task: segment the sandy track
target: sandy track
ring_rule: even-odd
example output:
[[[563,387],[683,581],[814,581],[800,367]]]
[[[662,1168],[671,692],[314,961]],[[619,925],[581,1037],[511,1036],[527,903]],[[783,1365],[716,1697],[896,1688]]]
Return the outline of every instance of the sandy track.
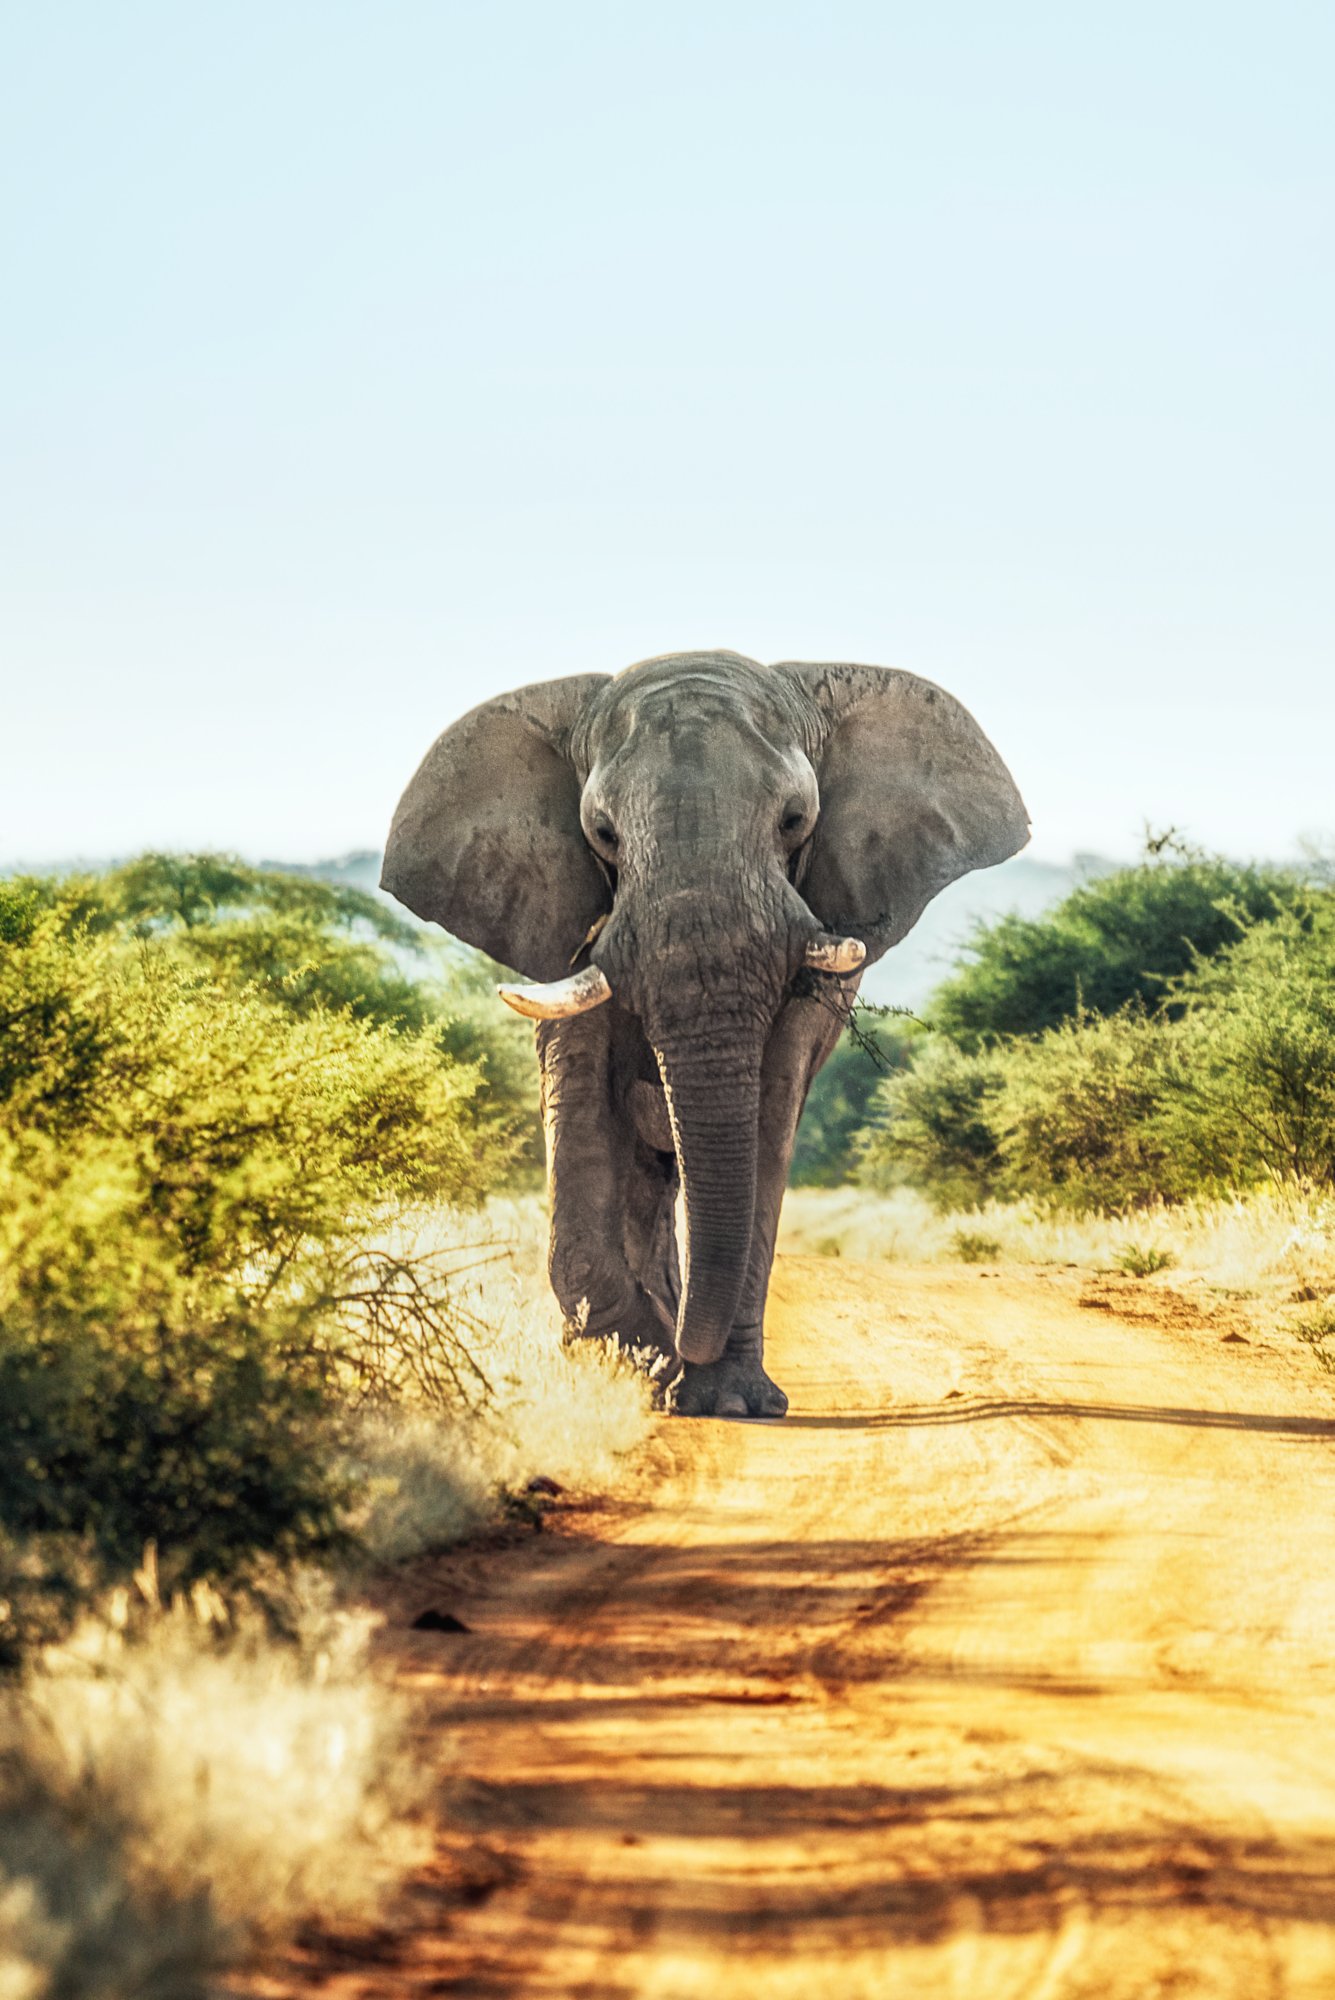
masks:
[[[423,1754],[440,1763],[450,1835],[384,1936],[324,1944],[253,1992],[357,1995],[597,1996],[599,2000],[935,1996],[975,2000],[1335,1995],[1335,1401],[1318,1372],[1157,1285],[1095,1286],[1073,1274],[981,1275],[784,1258],[776,1271],[769,1349],[794,1411],[783,1425],[663,1422],[614,1508],[569,1511],[520,1546],[425,1567],[395,1588],[387,1641],[420,1703]],[[408,1633],[411,1612],[429,1602],[454,1611],[474,1629],[466,1638]]]

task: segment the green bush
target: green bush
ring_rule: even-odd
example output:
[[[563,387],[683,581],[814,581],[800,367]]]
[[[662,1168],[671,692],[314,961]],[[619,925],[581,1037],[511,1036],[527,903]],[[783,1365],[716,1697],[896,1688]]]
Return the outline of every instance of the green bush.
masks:
[[[956,1229],[951,1235],[951,1246],[956,1256],[962,1263],[980,1264],[995,1262],[1002,1254],[1003,1247],[999,1239],[977,1230]]]
[[[890,1080],[883,1092],[883,1120],[864,1142],[865,1176],[888,1186],[897,1178],[922,1188],[941,1210],[976,1206],[992,1198],[1034,1197],[1061,1205],[1121,1209],[1172,1196],[1176,1169],[1158,1123],[1162,1094],[1159,1026],[1143,1016],[1121,1015],[1109,1021],[1085,1020],[1055,1030],[1034,1042],[1017,1042],[969,1055],[943,1037],[934,1037],[910,1072]]]
[[[1251,1184],[1263,1179],[1294,1181],[1329,1188],[1335,1185],[1335,895],[1317,892],[1267,923],[1250,926],[1231,949],[1178,983],[1173,995],[1183,1008],[1183,1061],[1172,1108],[1171,1135],[1202,1185]]]
[[[1114,1260],[1117,1269],[1129,1276],[1140,1278],[1155,1275],[1173,1267],[1176,1260],[1173,1253],[1158,1246],[1129,1243],[1118,1252]]]
[[[86,1541],[70,1535],[16,1536],[0,1524],[0,1677],[10,1672],[42,1645],[62,1638],[95,1592],[102,1578]]]
[[[257,868],[225,856],[147,855],[99,879],[114,911],[140,926],[169,929],[177,942],[234,983],[257,982],[293,1011],[346,1009],[357,1018],[409,1032],[433,1029],[446,1064],[475,1065],[485,1085],[469,1101],[467,1113],[475,1144],[485,1152],[488,1182],[534,1184],[541,1178],[544,1158],[532,1027],[498,1002],[495,989],[506,970],[396,912],[370,892],[305,875]]]
[[[1168,1024],[1130,1009],[1114,1017],[1076,1019],[1029,1043],[1013,1042],[1005,1053],[1002,1085],[995,1108],[1001,1159],[998,1188],[1006,1196],[1032,1195],[1065,1206],[1123,1211],[1183,1197],[1196,1182],[1165,1124],[1164,1111],[1179,1078],[1174,1037]]]
[[[997,1191],[1001,1154],[997,1107],[1006,1074],[1004,1059],[996,1053],[968,1054],[941,1035],[927,1039],[912,1066],[882,1082],[875,1099],[879,1117],[861,1136],[858,1177],[882,1188],[904,1183],[921,1187],[941,1210],[980,1205]]]
[[[974,933],[969,960],[937,989],[925,1014],[930,1024],[972,1051],[997,1038],[1035,1036],[1080,1016],[1114,1014],[1132,1002],[1149,1013],[1172,1001],[1171,983],[1236,942],[1242,928],[1272,916],[1299,894],[1294,878],[1277,870],[1206,857],[1181,858],[1169,855],[1083,883],[1051,911],[1033,918],[1010,914]]]
[[[1319,1366],[1328,1373],[1335,1373],[1335,1311],[1326,1308],[1302,1316],[1294,1323],[1293,1330],[1298,1340],[1308,1346]]]
[[[0,1401],[7,1418],[0,1459],[0,1522],[16,1533],[83,1537],[100,1560],[122,1568],[153,1537],[178,1577],[232,1571],[256,1550],[288,1555],[334,1539],[342,1493],[331,1471],[325,1417],[347,1394],[404,1268],[381,1244],[387,1218],[406,1202],[471,1200],[484,1190],[489,1164],[470,1114],[479,1074],[445,1057],[438,1027],[392,1026],[316,1005],[295,1010],[270,988],[242,983],[165,936],[89,918],[83,884],[63,896],[8,884],[0,909],[8,943],[0,953]]]
[[[426,990],[436,1021],[441,1050],[448,1060],[477,1067],[483,1086],[473,1104],[473,1114],[499,1159],[495,1182],[520,1189],[539,1189],[545,1179],[545,1152],[533,1027],[498,1000],[496,986],[512,975],[479,952],[435,949],[438,970]]]
[[[792,1186],[840,1186],[852,1179],[857,1162],[859,1134],[868,1121],[879,1084],[890,1074],[906,1068],[919,1030],[917,1022],[860,1004],[845,1034],[813,1081],[800,1121],[790,1174]]]
[[[879,1120],[862,1136],[863,1176],[884,1183],[900,1177],[921,1186],[941,1207],[972,1205],[992,1195],[1116,1213],[1275,1182],[1335,1188],[1335,896],[1324,890],[1293,891],[1265,920],[1249,921],[1234,913],[1232,941],[1170,982],[1155,1009],[1134,1000],[1109,1016],[1080,1011],[1040,1035],[998,1038],[972,1053],[938,1034],[909,1070],[882,1087]]]
[[[531,1028],[498,1003],[493,989],[502,969],[428,932],[370,892],[308,875],[260,868],[225,855],[149,854],[100,875],[20,880],[0,886],[0,943],[9,924],[31,923],[41,910],[58,910],[64,923],[89,936],[134,936],[168,945],[178,962],[195,965],[223,987],[258,987],[270,1001],[298,1014],[345,1011],[356,1019],[411,1035],[432,1030],[445,1065],[474,1065],[487,1086],[473,1095],[464,1114],[486,1181],[533,1184],[541,1177],[543,1153]]]

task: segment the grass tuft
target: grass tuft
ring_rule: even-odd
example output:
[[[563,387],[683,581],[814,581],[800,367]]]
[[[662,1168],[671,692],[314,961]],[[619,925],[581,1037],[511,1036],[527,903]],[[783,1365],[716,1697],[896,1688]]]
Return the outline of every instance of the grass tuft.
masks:
[[[493,1199],[478,1214],[444,1211],[416,1221],[418,1253],[448,1255],[457,1273],[451,1295],[469,1325],[470,1352],[489,1385],[489,1396],[463,1416],[423,1394],[401,1396],[394,1409],[371,1405],[353,1422],[348,1447],[350,1472],[363,1501],[354,1525],[364,1547],[374,1560],[394,1561],[442,1547],[479,1524],[494,1508],[497,1494],[519,1491],[538,1473],[586,1490],[613,1479],[620,1459],[645,1436],[651,1407],[647,1380],[605,1342],[567,1343],[545,1274],[546,1223],[539,1198]],[[391,1356],[388,1365],[400,1384],[422,1379],[420,1370],[397,1367]]]
[[[135,1604],[124,1589],[112,1593],[104,1616],[86,1616],[65,1643],[47,1648],[7,1708],[6,1751],[64,1820],[73,1823],[95,1806],[97,1819],[119,1827],[130,1875],[147,1890],[185,1900],[203,1896],[220,1925],[264,1929],[314,1910],[338,1917],[365,1914],[411,1855],[416,1841],[406,1816],[418,1797],[418,1780],[401,1747],[400,1705],[368,1667],[369,1616],[335,1608],[328,1580],[310,1571],[290,1585],[291,1640],[278,1640],[257,1613],[234,1622],[207,1586],[165,1608],[155,1600],[150,1571],[147,1603]]]
[[[997,1261],[1002,1256],[1002,1244],[998,1238],[980,1231],[958,1228],[951,1234],[950,1243],[956,1257],[961,1262],[973,1264],[983,1264]]]
[[[1116,1268],[1124,1274],[1139,1278],[1147,1277],[1172,1268],[1177,1260],[1173,1253],[1158,1246],[1138,1244],[1133,1242],[1125,1245],[1118,1251],[1114,1260]]]
[[[1310,1348],[1316,1361],[1326,1372],[1335,1374],[1335,1307],[1326,1306],[1315,1312],[1302,1315],[1292,1326],[1298,1340]]]

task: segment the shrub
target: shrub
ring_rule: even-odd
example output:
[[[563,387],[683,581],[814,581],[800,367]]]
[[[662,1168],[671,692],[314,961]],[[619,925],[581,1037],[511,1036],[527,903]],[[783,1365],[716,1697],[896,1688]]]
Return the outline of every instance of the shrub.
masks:
[[[905,1182],[923,1187],[935,1204],[943,1209],[974,1206],[992,1194],[1001,1168],[1000,1131],[997,1121],[998,1103],[1005,1079],[1005,1064],[996,1053],[967,1054],[942,1036],[928,1039],[912,1067],[885,1079],[875,1096],[880,1119],[862,1134],[858,1176],[881,1189]]]
[[[0,1990],[18,1996],[204,1999],[239,1946],[310,1915],[362,1917],[417,1846],[411,1818],[418,1783],[403,1752],[399,1714],[369,1670],[365,1626],[308,1601],[295,1558],[336,1548],[399,1557],[453,1538],[541,1468],[559,1478],[596,1478],[645,1425],[647,1385],[604,1351],[570,1352],[551,1309],[540,1332],[511,1272],[498,1302],[493,1219],[475,1206],[512,1157],[511,1126],[485,1108],[484,1064],[460,1058],[472,1032],[423,981],[396,983],[390,933],[344,895],[345,951],[319,884],[289,892],[248,871],[155,861],[92,884],[0,883],[0,1669]],[[422,1241],[421,1209],[452,1203],[446,1241]],[[164,1606],[153,1556],[123,1585],[148,1540],[163,1549]],[[540,1218],[511,1204],[540,1264]]]
[[[1185,1195],[1201,1178],[1178,1154],[1163,1112],[1174,1074],[1174,1045],[1163,1023],[1130,1012],[1108,1020],[1082,1019],[1031,1042],[1014,1041],[979,1054],[967,1054],[941,1036],[931,1040],[911,1071],[890,1080],[882,1092],[882,1123],[863,1137],[864,1177],[883,1188],[902,1181],[921,1187],[939,1209],[975,1207],[993,1197],[1016,1199],[1026,1196],[1076,1208],[1130,1209]]]
[[[1202,960],[1229,948],[1245,926],[1270,917],[1299,893],[1294,879],[1281,871],[1206,857],[1161,857],[1081,884],[1053,910],[1033,919],[1011,914],[974,932],[969,961],[936,990],[926,1014],[929,1023],[972,1051],[998,1037],[1039,1035],[1079,1016],[1112,1015],[1131,1003],[1150,1013],[1171,1002],[1170,986]]]
[[[792,1186],[838,1186],[848,1181],[856,1169],[859,1135],[868,1120],[877,1089],[886,1076],[906,1067],[919,1030],[915,1021],[890,1017],[889,1012],[859,1005],[845,1033],[811,1085],[799,1126],[790,1176]]]
[[[496,1002],[494,984],[501,971],[481,956],[439,939],[368,891],[303,874],[259,868],[229,856],[148,854],[101,875],[20,880],[2,886],[0,942],[7,922],[21,924],[46,909],[86,935],[139,936],[169,946],[176,961],[196,967],[225,989],[257,988],[273,1003],[299,1014],[347,1011],[354,1018],[412,1036],[432,1030],[443,1063],[474,1067],[488,1087],[472,1096],[462,1113],[488,1184],[514,1172],[530,1182],[542,1171],[542,1146],[531,1030]]]
[[[0,1524],[0,1677],[9,1673],[34,1651],[69,1631],[81,1608],[94,1596],[100,1573],[86,1542],[77,1537],[54,1535],[27,1537],[13,1535]]]
[[[320,1427],[394,1272],[375,1240],[387,1207],[419,1199],[467,1200],[480,1190],[465,1115],[477,1073],[443,1061],[435,1029],[400,1030],[320,1009],[296,1014],[253,988],[229,989],[162,941],[82,928],[59,898],[29,918],[0,959],[0,1399],[6,1410],[9,1447],[0,1458],[0,1520],[19,1533],[87,1536],[99,1557],[122,1566],[153,1536],[184,1576],[229,1570],[258,1548],[286,1554],[331,1543],[340,1499]]]
[[[1328,1308],[1301,1317],[1295,1324],[1293,1329],[1298,1339],[1310,1348],[1316,1361],[1327,1373],[1335,1373],[1335,1312]]]
[[[1325,893],[1248,929],[1225,955],[1198,968],[1174,988],[1174,998],[1183,1007],[1185,1059],[1176,1095],[1173,1135],[1203,1183],[1229,1181],[1243,1186],[1265,1177],[1335,1188],[1335,898]]]
[[[1000,1131],[998,1189],[1011,1197],[1027,1194],[1077,1208],[1122,1211],[1184,1196],[1196,1184],[1165,1127],[1163,1107],[1177,1080],[1172,1036],[1164,1024],[1134,1011],[1108,1018],[1083,1018],[1062,1026],[1031,1043],[1013,1043],[1005,1053],[994,1114]]]
[[[928,1043],[909,1072],[890,1081],[879,1094],[880,1122],[863,1136],[864,1177],[880,1186],[904,1179],[922,1187],[938,1205],[968,1207],[995,1195],[1119,1213],[1278,1182],[1319,1190],[1335,1187],[1335,897],[1320,888],[1301,893],[1290,883],[1286,899],[1263,921],[1249,921],[1236,905],[1229,917],[1234,939],[1162,987],[1157,1007],[1134,1001],[1108,1016],[1081,1010],[1040,1035],[1014,1035],[968,1051],[939,1036]]]

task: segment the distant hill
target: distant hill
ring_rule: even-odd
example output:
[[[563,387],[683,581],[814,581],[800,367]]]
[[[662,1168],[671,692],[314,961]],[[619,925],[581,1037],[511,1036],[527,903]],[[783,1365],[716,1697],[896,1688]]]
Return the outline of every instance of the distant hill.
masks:
[[[264,859],[256,865],[299,875],[308,876],[331,883],[376,892],[400,914],[404,914],[402,906],[378,889],[382,856],[378,850],[358,849],[340,856],[309,863],[297,863],[280,859]]]

